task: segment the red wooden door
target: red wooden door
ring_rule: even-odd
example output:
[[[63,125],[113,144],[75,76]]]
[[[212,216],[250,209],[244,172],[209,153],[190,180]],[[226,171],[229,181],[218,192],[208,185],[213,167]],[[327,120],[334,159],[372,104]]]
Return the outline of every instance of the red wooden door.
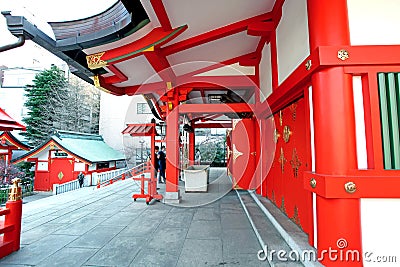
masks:
[[[250,119],[233,120],[232,126],[231,147],[231,170],[233,187],[239,189],[255,189],[257,186],[255,176],[257,153],[257,148],[255,140],[254,142],[256,127],[256,120]]]
[[[310,240],[312,240],[313,229],[312,214],[312,196],[310,192],[304,189],[302,175],[304,171],[311,170],[310,142],[308,124],[307,120],[309,115],[305,99],[302,98],[293,104],[283,109],[274,115],[276,130],[275,140],[276,144],[276,148],[274,160],[270,171],[268,174],[266,183],[267,195],[280,209],[309,235]]]
[[[53,158],[52,160],[51,158],[50,173],[50,187],[52,188],[53,184],[60,184],[68,182],[74,179],[73,174],[73,159],[63,158]]]

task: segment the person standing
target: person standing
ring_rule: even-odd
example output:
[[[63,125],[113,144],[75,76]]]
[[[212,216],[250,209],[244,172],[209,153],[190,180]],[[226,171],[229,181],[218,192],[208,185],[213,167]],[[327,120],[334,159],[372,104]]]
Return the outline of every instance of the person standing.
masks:
[[[197,147],[195,155],[195,165],[200,165],[201,159],[201,154],[199,149]]]
[[[77,176],[80,188],[82,188],[84,180],[84,176],[82,172],[81,171],[78,175],[78,178]]]
[[[163,150],[159,151],[158,150],[157,156],[159,168],[160,173],[160,177],[161,183],[163,183],[165,182],[165,178],[166,160],[166,155],[164,151],[165,151],[165,146],[162,146],[161,149]]]
[[[159,150],[159,146],[155,146],[154,149],[155,147],[155,156],[154,154],[155,160],[155,167],[154,165],[155,171],[155,175],[157,178],[159,183],[161,183],[161,181],[159,171],[159,163],[158,156]]]

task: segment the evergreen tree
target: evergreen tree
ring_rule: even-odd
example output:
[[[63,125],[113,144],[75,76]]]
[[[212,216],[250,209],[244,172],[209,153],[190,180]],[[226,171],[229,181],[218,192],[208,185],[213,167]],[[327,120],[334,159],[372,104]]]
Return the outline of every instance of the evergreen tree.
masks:
[[[25,88],[27,100],[24,105],[29,109],[27,117],[22,119],[26,126],[26,132],[24,134],[28,139],[30,144],[35,146],[46,140],[53,130],[64,123],[66,119],[63,110],[63,106],[68,97],[67,82],[64,76],[64,72],[55,66],[53,66],[48,70],[44,70],[36,75],[32,85],[29,85]]]
[[[48,70],[44,70],[36,75],[32,85],[28,85],[25,90],[27,99],[25,105],[28,109],[28,116],[23,118],[27,131],[21,134],[26,136],[30,144],[35,146],[46,140],[54,130],[64,130],[88,133],[98,133],[99,127],[100,97],[100,91],[91,85],[76,78],[71,78],[68,82],[64,75],[64,72],[55,66],[53,66]]]

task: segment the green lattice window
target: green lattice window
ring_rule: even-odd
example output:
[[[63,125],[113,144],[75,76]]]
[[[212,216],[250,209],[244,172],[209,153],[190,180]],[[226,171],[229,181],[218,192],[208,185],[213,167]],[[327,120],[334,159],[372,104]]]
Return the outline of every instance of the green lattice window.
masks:
[[[400,73],[378,73],[378,82],[380,105],[380,112],[382,128],[382,140],[384,164],[384,169],[400,169],[400,139],[399,135],[400,123],[399,119],[400,117]]]

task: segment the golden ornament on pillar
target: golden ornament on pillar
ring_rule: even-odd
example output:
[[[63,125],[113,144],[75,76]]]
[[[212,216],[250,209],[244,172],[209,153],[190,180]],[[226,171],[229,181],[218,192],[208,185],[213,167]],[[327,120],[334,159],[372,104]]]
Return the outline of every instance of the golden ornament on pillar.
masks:
[[[316,188],[317,184],[317,180],[316,182],[315,178],[311,178],[310,181],[310,185],[312,188]]]
[[[307,60],[307,63],[306,61],[305,66],[306,70],[310,70],[312,65],[312,61],[311,60]]]
[[[347,51],[348,50],[342,49],[338,51],[337,57],[343,61],[348,59],[349,57],[349,52]]]
[[[280,136],[281,136],[277,129],[275,129],[274,132],[274,143],[277,143]]]
[[[283,130],[283,138],[286,144],[287,143],[288,143],[290,139],[291,134],[292,136],[292,131],[291,131],[289,126],[286,125]]]
[[[292,118],[294,122],[296,119],[297,105],[298,105],[297,103],[293,103],[290,107],[290,111],[292,112]]]
[[[167,91],[168,90],[169,90],[173,89],[172,82],[168,81],[170,82],[166,82]]]
[[[357,188],[355,183],[350,181],[351,182],[348,182],[344,185],[345,189],[346,192],[350,194],[352,194],[356,192]]]
[[[284,166],[287,160],[286,159],[284,155],[284,152],[282,146],[280,152],[279,162],[281,166],[281,171],[283,174],[284,170]]]
[[[299,168],[301,165],[301,163],[298,157],[297,151],[295,147],[293,150],[292,157],[292,159],[290,161],[293,171],[294,177],[298,178],[298,172]]]
[[[20,186],[19,185],[20,181],[21,183],[21,179],[17,178],[14,178],[12,181],[12,187],[11,187],[8,199],[10,201],[14,201],[21,200],[22,198],[22,191]]]

